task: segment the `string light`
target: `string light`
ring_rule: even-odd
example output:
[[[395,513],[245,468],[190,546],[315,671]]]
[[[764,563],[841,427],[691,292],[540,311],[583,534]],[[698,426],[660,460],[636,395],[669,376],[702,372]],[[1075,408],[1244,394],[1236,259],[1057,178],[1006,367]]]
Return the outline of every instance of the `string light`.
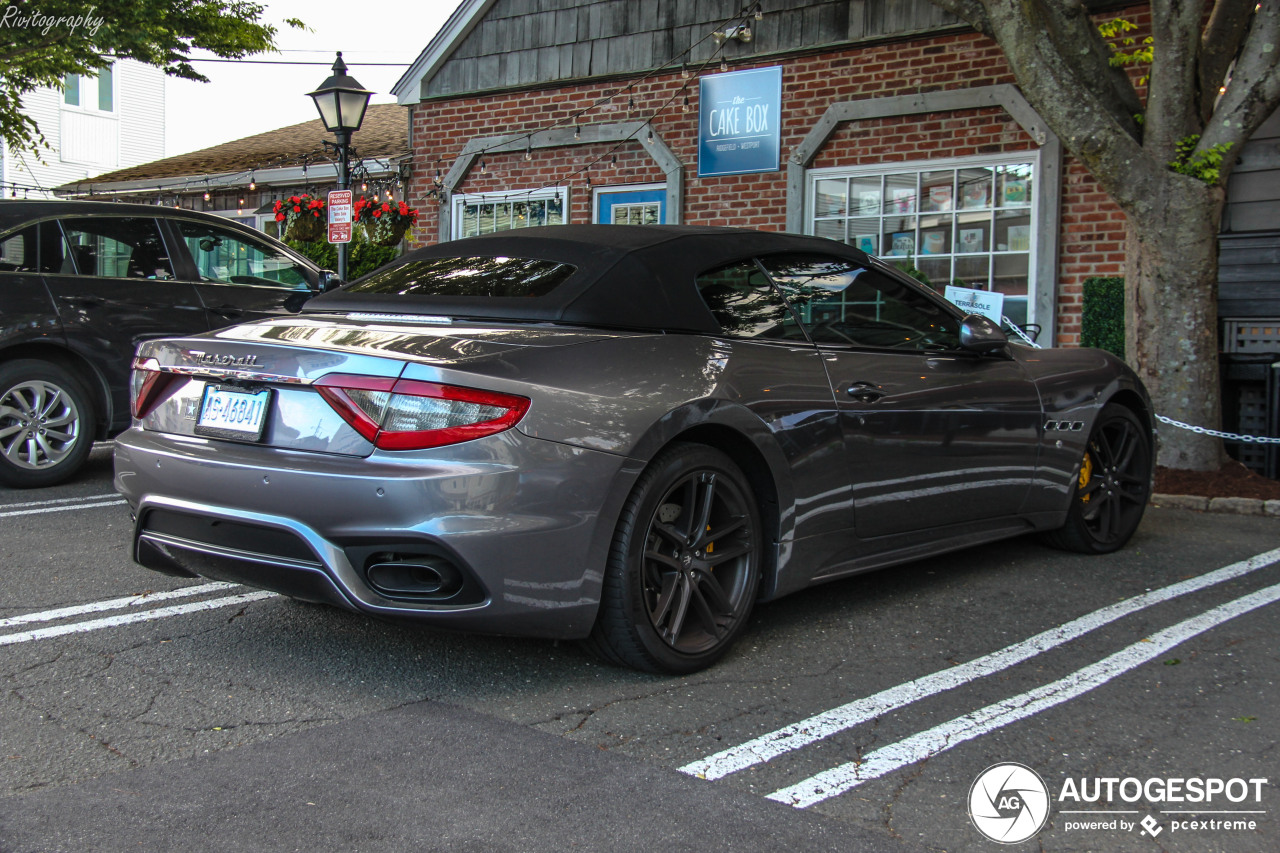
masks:
[[[249,191],[256,191],[256,172],[251,171],[249,186]]]

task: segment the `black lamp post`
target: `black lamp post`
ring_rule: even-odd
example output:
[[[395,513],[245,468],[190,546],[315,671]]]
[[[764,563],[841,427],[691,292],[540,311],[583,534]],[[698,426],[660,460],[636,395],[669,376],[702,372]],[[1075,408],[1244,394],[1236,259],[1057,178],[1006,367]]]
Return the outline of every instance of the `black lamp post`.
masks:
[[[349,189],[349,147],[351,134],[358,130],[362,123],[372,92],[363,88],[353,77],[349,76],[341,52],[337,52],[337,58],[332,68],[333,74],[323,82],[317,90],[308,94],[314,100],[326,129],[335,134],[339,158],[339,171],[338,190]],[[338,243],[338,277],[345,281],[347,276],[348,243]]]

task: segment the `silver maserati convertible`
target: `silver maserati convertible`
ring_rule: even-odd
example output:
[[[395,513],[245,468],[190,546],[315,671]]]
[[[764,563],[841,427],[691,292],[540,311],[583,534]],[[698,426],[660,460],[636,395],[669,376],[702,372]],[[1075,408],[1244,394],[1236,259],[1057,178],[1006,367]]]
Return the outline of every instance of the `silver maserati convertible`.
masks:
[[[742,633],[754,605],[824,581],[1033,531],[1057,547],[1102,554],[1123,546],[1140,522],[1151,488],[1154,438],[1150,400],[1126,365],[1100,350],[1027,348],[984,317],[964,313],[903,273],[850,247],[823,239],[746,230],[671,226],[557,226],[523,229],[432,246],[308,303],[303,313],[140,346],[133,369],[133,426],[116,444],[116,484],[135,514],[134,557],[143,566],[169,574],[232,581],[365,613],[471,631],[580,639],[611,662],[651,671],[692,672],[717,660]]]

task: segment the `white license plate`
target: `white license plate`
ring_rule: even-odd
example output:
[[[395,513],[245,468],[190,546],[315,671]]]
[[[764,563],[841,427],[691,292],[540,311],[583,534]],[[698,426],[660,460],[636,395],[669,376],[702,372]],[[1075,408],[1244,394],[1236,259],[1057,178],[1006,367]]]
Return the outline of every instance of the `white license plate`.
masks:
[[[256,392],[219,386],[208,386],[205,390],[195,431],[199,435],[254,441],[261,439],[271,401],[271,389],[263,389]]]

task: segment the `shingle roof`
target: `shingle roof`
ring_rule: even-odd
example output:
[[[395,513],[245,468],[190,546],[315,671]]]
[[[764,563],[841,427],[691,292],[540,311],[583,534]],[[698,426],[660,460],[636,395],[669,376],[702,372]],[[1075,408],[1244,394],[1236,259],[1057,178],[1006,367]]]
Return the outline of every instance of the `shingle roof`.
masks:
[[[281,128],[208,148],[131,167],[77,182],[97,185],[114,182],[224,173],[301,163],[304,155],[319,153],[323,141],[334,138],[318,119]],[[353,135],[352,144],[357,153],[363,158],[386,158],[409,153],[407,108],[393,104],[369,104],[361,129]]]

